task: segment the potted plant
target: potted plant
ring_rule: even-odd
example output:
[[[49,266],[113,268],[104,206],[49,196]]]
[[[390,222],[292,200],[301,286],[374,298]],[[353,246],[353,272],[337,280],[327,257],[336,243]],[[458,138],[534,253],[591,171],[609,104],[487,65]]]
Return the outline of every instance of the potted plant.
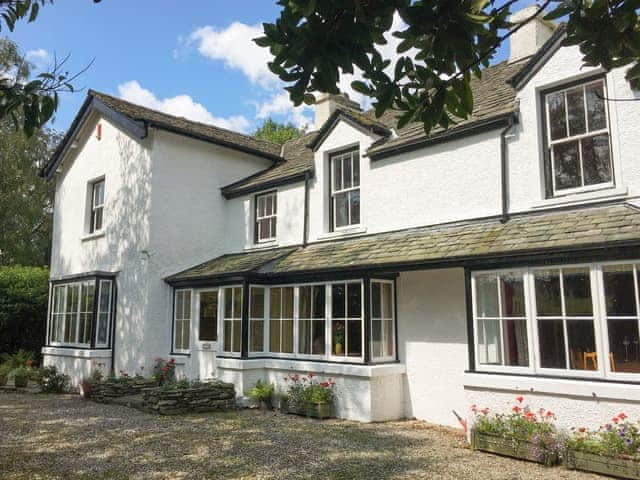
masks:
[[[316,379],[314,374],[310,373],[308,375],[300,377],[297,373],[290,376],[285,376],[285,381],[289,384],[285,402],[282,403],[287,407],[282,409],[288,413],[308,416],[321,419],[334,418],[334,388],[335,382],[331,379],[322,382]]]
[[[273,398],[275,389],[273,384],[264,382],[262,380],[258,380],[253,388],[250,389],[248,393],[251,399],[258,403],[260,410],[272,410],[272,398]]]
[[[540,408],[536,414],[527,406],[523,406],[524,397],[518,396],[510,414],[500,414],[491,415],[488,408],[478,409],[476,405],[472,405],[472,411],[475,416],[471,432],[471,447],[474,449],[530,461],[543,464],[549,466],[557,464],[564,449],[564,437],[558,433],[553,423],[555,416],[553,412]]]
[[[21,366],[14,369],[11,373],[14,379],[14,384],[16,388],[23,388],[27,387],[30,378],[32,374],[32,369],[27,366]]]
[[[622,411],[609,422],[594,431],[583,428],[576,429],[569,439],[564,463],[567,468],[588,471],[613,476],[632,479],[640,479],[640,425],[636,422],[629,422],[626,414]]]

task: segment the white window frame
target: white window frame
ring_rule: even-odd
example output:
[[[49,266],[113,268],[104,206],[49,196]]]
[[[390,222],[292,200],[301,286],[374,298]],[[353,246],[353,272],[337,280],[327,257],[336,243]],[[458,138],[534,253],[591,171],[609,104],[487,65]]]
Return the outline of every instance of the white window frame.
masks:
[[[184,354],[190,354],[192,342],[192,334],[193,314],[194,310],[193,305],[193,289],[176,289],[174,293],[174,305],[173,328],[172,351],[173,353]],[[181,347],[184,347],[184,342],[185,324],[189,325],[188,345],[187,348],[178,348],[176,341],[177,337],[176,333],[180,328],[182,335],[183,343]],[[181,311],[178,311],[178,295],[184,295],[188,294],[188,301],[187,303],[183,297]],[[185,311],[188,304],[189,308],[189,313],[187,316]]]
[[[359,284],[361,295],[361,310],[360,314],[361,330],[361,355],[357,357],[347,355],[348,335],[348,322],[356,319],[347,316],[338,318],[334,318],[332,308],[333,304],[332,293],[333,288],[327,288],[326,298],[328,305],[328,320],[326,326],[327,331],[326,342],[327,340],[326,351],[330,361],[350,363],[364,361],[365,345],[365,340],[364,307],[365,307],[364,282],[360,280],[351,280],[335,281],[328,283],[331,287],[336,284],[342,284],[346,285],[353,284]],[[344,340],[345,355],[341,356],[334,355],[332,349],[332,322],[335,320],[344,321],[345,325],[345,342]],[[345,292],[345,315],[348,315],[348,288]]]
[[[287,285],[271,285],[264,293],[269,295],[269,311],[265,313],[269,326],[268,330],[270,331],[271,322],[275,320],[280,321],[280,338],[279,336],[280,351],[275,352],[271,350],[270,335],[267,338],[269,339],[269,343],[265,344],[265,350],[269,352],[273,356],[292,357],[296,356],[297,351],[297,347],[296,343],[297,339],[297,318],[298,296],[298,288],[294,285],[291,284]],[[282,352],[283,341],[282,328],[282,321],[291,321],[293,326],[292,338],[293,344],[292,352]],[[283,308],[284,302],[282,293],[285,288],[291,288],[293,297],[292,314],[291,318],[283,316]],[[271,290],[280,288],[280,318],[271,318]]]
[[[235,312],[235,299],[236,289],[240,289],[243,295],[245,294],[243,290],[243,285],[229,285],[220,288],[222,304],[222,314],[220,318],[220,335],[218,336],[219,340],[220,351],[224,356],[239,357],[242,351],[242,315],[243,301],[240,302],[240,312]],[[240,347],[236,352],[233,348],[233,341],[235,334],[235,329],[234,325],[238,322],[240,322]],[[226,321],[231,321],[230,338],[230,342],[231,350],[225,350]],[[226,291],[231,288],[231,317],[226,317]]]
[[[589,132],[589,124],[587,104],[586,88],[600,83],[606,96],[607,85],[604,77],[592,80],[588,80],[564,88],[556,89],[543,93],[543,98],[545,113],[546,150],[549,157],[551,168],[552,197],[558,197],[592,191],[614,186],[615,180],[614,161],[610,128],[609,109],[605,100],[605,128]],[[607,134],[609,147],[610,181],[591,185],[584,185],[584,174],[582,150],[582,139],[599,136],[599,135]],[[578,146],[578,157],[582,186],[557,190],[556,185],[555,162],[553,147],[562,144],[577,141]],[[585,116],[585,134],[570,135],[567,92],[582,87]],[[551,135],[550,112],[548,101],[548,96],[564,93],[565,119],[567,136],[560,139],[552,140]]]
[[[327,284],[323,282],[315,282],[317,283],[300,284],[296,286],[294,296],[296,308],[294,312],[295,316],[294,326],[295,340],[295,350],[297,358],[308,359],[321,359],[326,358],[329,353],[327,350],[327,324],[328,320],[327,301]],[[311,329],[310,333],[312,334],[314,322],[324,322],[324,354],[304,353],[300,352],[300,321],[310,321]],[[320,318],[314,318],[313,299],[313,291],[314,287],[316,288],[320,287],[324,289],[324,316]],[[305,318],[300,316],[300,288],[311,288],[310,310],[311,314],[311,318]],[[313,337],[312,335],[310,346],[313,353]]]
[[[255,237],[256,243],[273,242],[277,237],[277,191],[271,191],[255,195],[255,203],[256,201],[255,210],[255,221],[254,225],[255,231]],[[270,226],[269,225],[270,236],[262,238],[260,228],[260,221],[268,221]],[[271,212],[267,212],[267,199],[271,197],[271,205],[272,207]],[[260,202],[264,201],[264,215],[260,215]],[[271,220],[274,220],[273,232],[271,229]]]
[[[89,234],[96,234],[102,232],[104,229],[104,208],[106,189],[105,178],[103,177],[90,182],[90,209],[89,230]],[[97,192],[96,188],[98,185],[102,185],[101,189],[102,191],[102,203],[97,203],[96,196]],[[98,210],[101,212],[101,219],[100,228],[94,227]]]
[[[92,314],[92,320],[89,324],[89,328],[92,328],[93,322],[93,317],[95,317],[95,297],[97,291],[95,279],[83,279],[80,280],[54,284],[52,288],[52,307],[51,314],[48,320],[51,323],[48,329],[49,335],[49,345],[54,346],[74,347],[86,349],[91,347],[91,336],[88,343],[79,342],[81,314]],[[68,288],[78,286],[78,304],[77,309],[73,312],[67,312],[67,300]],[[88,311],[82,310],[82,303],[83,291],[89,285],[94,285],[94,303]],[[67,314],[75,314],[75,331],[72,336],[75,341],[64,342],[67,331],[66,318]],[[63,289],[62,306],[62,310],[56,311],[55,295],[57,289]],[[54,329],[59,333],[59,337],[53,335]]]
[[[269,317],[267,307],[269,304],[269,299],[267,298],[269,294],[269,289],[267,286],[257,285],[251,285],[249,288],[250,295],[249,302],[249,338],[248,353],[249,355],[256,354],[261,355],[268,351],[266,342],[268,338],[266,334],[268,327],[267,325]],[[251,343],[252,335],[254,327],[254,322],[259,322],[263,321],[263,331],[262,350],[252,350]],[[254,289],[263,289],[263,313],[262,317],[253,315],[253,310],[252,293]]]
[[[95,344],[97,348],[105,348],[109,346],[109,340],[111,336],[111,326],[113,295],[114,282],[112,280],[100,279],[98,280],[97,297],[97,303],[96,328],[95,337]],[[102,295],[102,290],[104,285],[109,285],[109,295],[108,308],[107,312],[102,312],[100,304],[100,299]],[[101,319],[101,314],[106,313],[106,342],[99,342],[99,335]]]
[[[330,206],[332,215],[331,223],[331,227],[333,231],[338,231],[346,229],[350,229],[362,225],[362,198],[361,189],[362,171],[360,163],[360,152],[357,146],[347,151],[331,153],[329,155],[329,171],[330,193]],[[347,204],[347,209],[348,223],[338,227],[336,223],[337,218],[336,211],[336,196],[341,194],[346,194],[348,199]],[[356,223],[352,221],[351,208],[351,200],[350,202],[351,192],[358,192],[360,205],[359,221]],[[345,183],[344,170],[342,163],[347,157],[351,157],[351,169],[350,173],[351,187],[344,188]],[[341,163],[340,169],[341,175],[341,188],[336,190],[334,174],[334,164],[337,160]],[[354,165],[357,161],[358,167],[358,185],[353,185],[354,181]]]
[[[634,266],[634,290],[636,306],[636,317],[629,318],[637,318],[640,333],[640,295],[638,281],[640,274],[640,260],[617,260],[613,261],[572,264],[563,264],[481,271],[474,271],[471,275],[472,307],[472,316],[474,333],[475,371],[480,372],[517,373],[527,373],[571,378],[596,379],[635,382],[640,381],[640,373],[612,372],[609,360],[610,354],[603,274],[603,267],[608,266]],[[588,268],[593,306],[593,322],[598,366],[597,370],[579,370],[548,368],[541,368],[540,361],[534,276],[536,271],[567,269]],[[477,312],[476,276],[501,272],[522,272],[525,279],[525,295],[527,330],[529,350],[529,367],[485,365],[479,363],[477,354],[479,350]],[[566,333],[566,322],[562,322],[565,329],[565,348],[568,348]],[[562,291],[562,311],[565,312],[564,292]],[[580,318],[571,316],[571,319]]]
[[[370,358],[373,363],[389,361],[395,360],[396,356],[396,332],[395,309],[395,285],[393,280],[377,279],[371,279],[370,284],[371,291],[370,296],[371,307],[370,305],[371,336],[369,346],[370,350]],[[381,323],[381,341],[382,345],[385,345],[386,339],[386,333],[384,327],[384,322],[391,322],[392,328],[392,350],[390,355],[376,356],[373,355],[373,323],[377,321]],[[384,307],[382,304],[380,310],[381,314],[380,318],[374,317],[373,314],[373,285],[374,283],[390,285],[390,307],[391,317],[384,317]]]

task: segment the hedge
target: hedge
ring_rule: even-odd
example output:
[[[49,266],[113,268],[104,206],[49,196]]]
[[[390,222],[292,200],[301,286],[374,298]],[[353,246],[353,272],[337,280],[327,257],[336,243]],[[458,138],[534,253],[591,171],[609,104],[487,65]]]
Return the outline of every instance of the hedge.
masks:
[[[14,352],[20,349],[30,350],[39,354],[45,340],[48,293],[48,284],[49,272],[48,268],[19,266],[0,267],[0,354]]]

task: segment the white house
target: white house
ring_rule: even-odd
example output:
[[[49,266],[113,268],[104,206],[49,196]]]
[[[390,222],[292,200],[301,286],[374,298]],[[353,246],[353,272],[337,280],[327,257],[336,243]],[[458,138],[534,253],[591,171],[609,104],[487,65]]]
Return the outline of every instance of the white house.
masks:
[[[501,411],[523,391],[532,406],[553,409],[563,425],[594,426],[621,410],[640,418],[640,102],[613,101],[640,97],[624,78],[625,71],[583,67],[577,47],[561,47],[565,32],[538,20],[515,35],[510,59],[486,69],[481,80],[474,80],[474,115],[449,129],[425,134],[419,123],[397,130],[392,112],[378,119],[341,95],[324,97],[316,107],[317,130],[283,146],[160,113],[92,90],[43,174],[56,183],[49,323],[44,359],[79,380],[97,366],[132,373],[151,368],[156,357],[176,358],[180,375],[203,379],[215,377],[234,382],[241,396],[260,378],[283,386],[285,374],[311,372],[336,381],[338,416],[372,422],[409,417],[457,426],[453,410],[466,417],[471,403]]]

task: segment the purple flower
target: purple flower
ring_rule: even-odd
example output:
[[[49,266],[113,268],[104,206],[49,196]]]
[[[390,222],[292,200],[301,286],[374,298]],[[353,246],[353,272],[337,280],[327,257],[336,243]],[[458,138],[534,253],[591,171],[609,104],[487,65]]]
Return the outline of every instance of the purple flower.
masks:
[[[626,442],[628,445],[632,445],[633,441],[633,439],[632,438],[628,438],[627,437]]]

